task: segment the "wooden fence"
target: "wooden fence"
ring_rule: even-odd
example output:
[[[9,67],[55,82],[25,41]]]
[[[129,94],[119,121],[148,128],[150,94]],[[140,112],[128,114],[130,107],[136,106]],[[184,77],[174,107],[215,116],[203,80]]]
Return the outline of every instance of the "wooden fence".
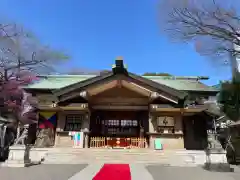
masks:
[[[108,142],[107,139],[109,138],[105,137],[91,137],[90,140],[90,148],[110,148],[113,147],[106,142]],[[125,139],[128,140],[130,139],[130,144],[129,144],[125,147],[123,148],[148,148],[148,144],[146,138],[127,138]]]
[[[146,138],[131,138],[131,143],[130,148],[147,148],[147,142]]]
[[[104,137],[91,137],[90,140],[90,148],[105,148],[106,146],[106,138]]]

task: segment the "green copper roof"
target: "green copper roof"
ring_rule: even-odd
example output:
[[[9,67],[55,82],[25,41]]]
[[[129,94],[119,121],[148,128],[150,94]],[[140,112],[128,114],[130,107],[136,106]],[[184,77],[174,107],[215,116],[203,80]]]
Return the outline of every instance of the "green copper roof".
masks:
[[[158,83],[163,84],[167,86],[171,87],[178,90],[187,91],[217,91],[219,90],[211,86],[208,86],[197,80],[197,77],[172,77],[154,76],[146,76],[144,77],[152,80]]]
[[[214,85],[213,87],[219,90],[221,89],[221,84],[216,84],[218,85]]]
[[[48,76],[39,76],[39,79],[41,79],[37,82],[28,86],[27,88],[30,89],[60,89],[67,86],[77,83],[78,83],[85,80],[97,76],[95,75],[50,75]]]
[[[143,76],[143,77],[151,80],[164,85],[168,86],[177,90],[188,91],[217,91],[219,90],[213,87],[209,86],[208,86],[198,81],[197,82],[198,77],[189,77],[159,76]],[[46,76],[39,76],[40,80],[34,84],[28,86],[27,88],[30,89],[60,89],[67,86],[83,81],[96,76],[97,75],[50,75]]]

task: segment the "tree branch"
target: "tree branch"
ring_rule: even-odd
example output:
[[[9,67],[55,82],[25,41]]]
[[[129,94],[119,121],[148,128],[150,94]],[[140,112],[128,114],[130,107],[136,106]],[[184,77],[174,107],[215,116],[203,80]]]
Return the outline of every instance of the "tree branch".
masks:
[[[166,31],[172,33],[174,32],[181,36],[174,36],[175,40],[176,39],[187,41],[193,41],[197,44],[197,41],[202,41],[207,38],[213,42],[218,42],[210,45],[208,47],[212,46],[213,53],[220,53],[222,54],[230,52],[235,55],[240,53],[240,49],[234,49],[233,44],[240,46],[240,19],[233,10],[232,13],[228,10],[220,7],[215,0],[212,1],[213,6],[208,4],[205,5],[200,2],[196,3],[190,0],[186,3],[184,0],[163,0],[165,3],[164,9],[162,9],[161,13],[167,13],[160,16],[164,17],[168,17],[164,21],[168,24],[163,26]],[[181,1],[184,3],[186,4],[181,4]],[[174,35],[173,33],[169,35]],[[168,7],[169,9],[165,8]]]

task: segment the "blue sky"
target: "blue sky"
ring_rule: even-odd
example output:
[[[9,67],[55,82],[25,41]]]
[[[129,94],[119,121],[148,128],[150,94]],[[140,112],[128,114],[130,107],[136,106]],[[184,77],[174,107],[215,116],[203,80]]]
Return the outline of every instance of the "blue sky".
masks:
[[[190,76],[205,75],[210,76],[209,84],[216,84],[219,80],[229,78],[230,74],[227,68],[222,67],[212,63],[205,57],[202,57],[195,52],[194,48],[189,45],[177,44],[171,42],[160,32],[157,20],[158,0],[40,0],[1,0],[0,13],[2,19],[7,19],[17,23],[21,24],[36,35],[42,42],[58,49],[63,50],[71,55],[71,60],[61,68],[65,70],[78,67],[98,70],[99,69],[109,69],[114,62],[115,57],[122,56],[130,71],[140,74],[146,72],[166,72],[175,75],[192,75]]]

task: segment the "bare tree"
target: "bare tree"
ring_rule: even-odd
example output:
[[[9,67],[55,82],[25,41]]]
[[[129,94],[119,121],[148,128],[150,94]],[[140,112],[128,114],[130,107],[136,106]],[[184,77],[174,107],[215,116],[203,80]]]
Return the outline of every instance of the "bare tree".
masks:
[[[169,36],[175,40],[179,40],[182,42],[189,42],[194,43],[196,49],[201,55],[205,55],[213,57],[224,58],[225,63],[229,58],[229,54],[235,56],[240,54],[240,48],[236,48],[236,46],[240,46],[240,18],[237,7],[240,3],[236,0],[230,0],[226,1],[220,0],[163,0],[160,6],[160,15],[159,15],[162,28]]]
[[[40,43],[38,41],[31,33],[29,33],[20,26],[13,24],[7,25],[0,25],[0,69],[2,73],[2,76],[5,76],[5,79],[10,74],[22,71],[22,70],[26,71],[31,71],[39,73],[46,71],[53,70],[51,65],[54,65],[61,60],[69,59],[68,57],[58,51],[53,50],[48,46],[44,46]]]

